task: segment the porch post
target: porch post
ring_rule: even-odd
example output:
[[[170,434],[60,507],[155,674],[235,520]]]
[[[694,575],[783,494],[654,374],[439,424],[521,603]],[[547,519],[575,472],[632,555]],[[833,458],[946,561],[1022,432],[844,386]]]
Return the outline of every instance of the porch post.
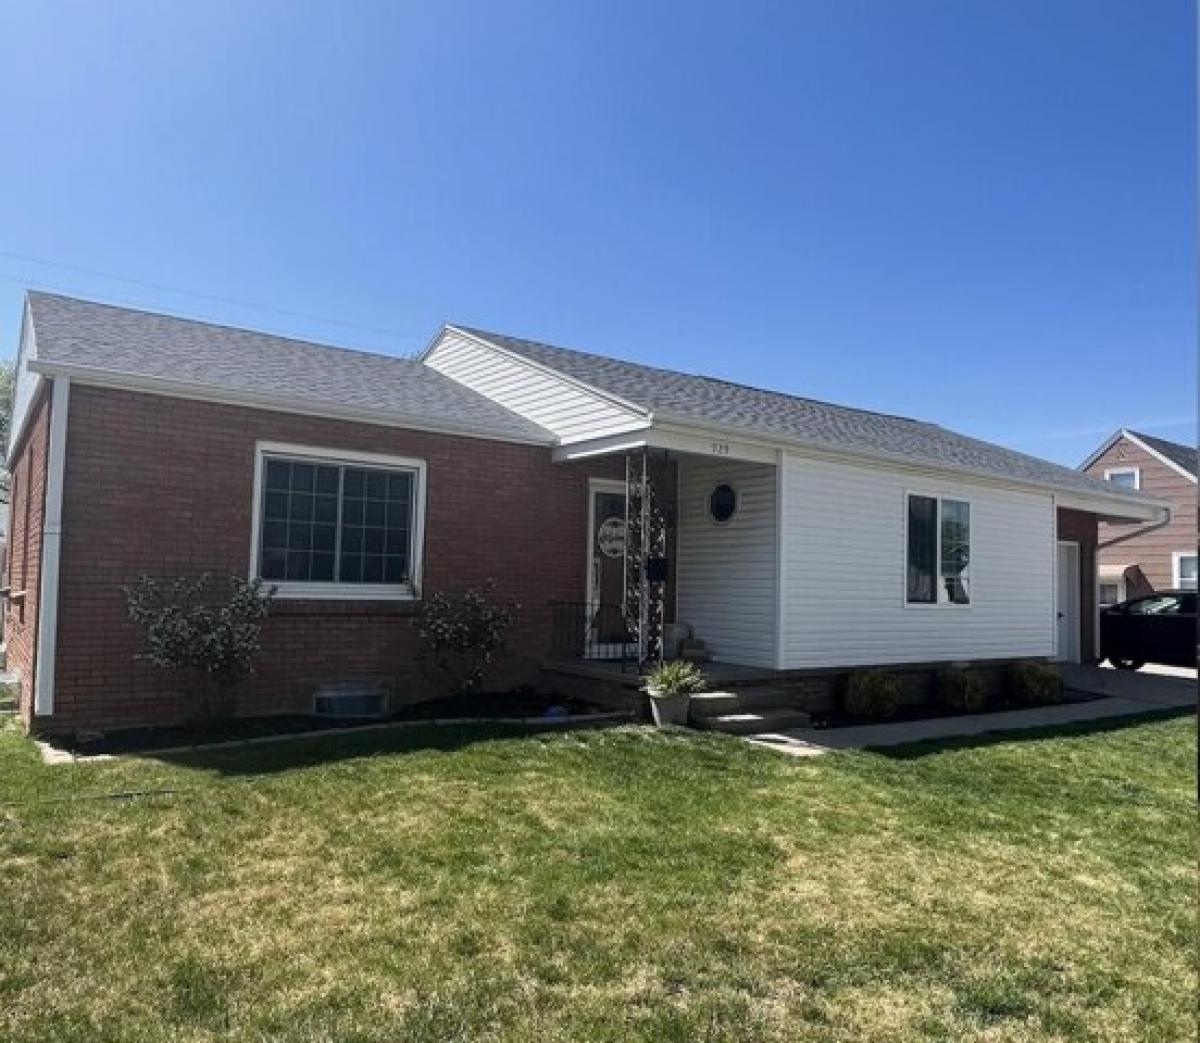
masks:
[[[648,453],[643,448],[637,457],[630,453],[626,457],[626,500],[627,518],[625,547],[626,561],[626,623],[636,635],[638,662],[643,666],[662,662],[664,647],[663,635],[665,576],[651,575],[649,565],[652,559],[665,558],[666,548],[665,520],[657,500],[657,491],[652,478]]]
[[[649,539],[651,490],[649,484],[647,453],[643,448],[641,455],[640,497],[639,502],[640,511],[639,582],[639,662],[645,664],[649,658],[649,620],[650,616],[649,593],[649,584],[646,566],[649,554]]]

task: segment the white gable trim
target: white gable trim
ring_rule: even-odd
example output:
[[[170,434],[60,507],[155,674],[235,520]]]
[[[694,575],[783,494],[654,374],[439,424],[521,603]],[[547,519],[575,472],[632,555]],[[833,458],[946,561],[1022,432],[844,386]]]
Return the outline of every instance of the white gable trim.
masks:
[[[1197,484],[1198,477],[1180,465],[1145,442],[1128,429],[1121,428],[1111,436],[1079,466],[1078,470],[1084,471],[1094,463],[1118,441],[1124,438],[1177,473]]]

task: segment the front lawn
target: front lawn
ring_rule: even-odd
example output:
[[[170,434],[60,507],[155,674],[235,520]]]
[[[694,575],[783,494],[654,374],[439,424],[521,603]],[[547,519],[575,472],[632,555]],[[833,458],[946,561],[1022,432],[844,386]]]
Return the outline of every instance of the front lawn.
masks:
[[[50,768],[13,732],[0,736],[0,1032],[5,1041],[303,1040],[307,1041],[808,1040],[1163,1041],[1193,1039],[1196,926],[1194,722],[1177,718],[1051,738],[793,760],[728,737],[636,728],[551,734],[423,729],[220,751],[173,761],[126,760]]]

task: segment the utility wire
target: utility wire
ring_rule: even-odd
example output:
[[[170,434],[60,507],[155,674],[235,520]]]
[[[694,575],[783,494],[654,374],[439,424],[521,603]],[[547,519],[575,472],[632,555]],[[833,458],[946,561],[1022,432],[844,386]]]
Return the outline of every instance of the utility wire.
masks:
[[[0,249],[0,257],[22,262],[46,266],[98,278],[115,281],[156,291],[170,293],[293,318],[409,340],[424,340],[424,337],[391,329],[370,326],[308,313],[278,308],[240,299],[185,289],[180,287],[108,273],[96,269],[55,261]],[[22,282],[12,277],[3,277],[11,281]],[[59,292],[87,292],[77,290]]]

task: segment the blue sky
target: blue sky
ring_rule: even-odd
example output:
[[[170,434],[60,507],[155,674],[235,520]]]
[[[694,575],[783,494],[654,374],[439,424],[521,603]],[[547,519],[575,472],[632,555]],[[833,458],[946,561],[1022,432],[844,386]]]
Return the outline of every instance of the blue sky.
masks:
[[[0,8],[0,105],[8,148],[0,170],[0,354],[14,354],[23,286],[33,285],[376,350],[415,352],[445,319],[928,420],[1072,464],[1121,423],[1190,442],[1196,405],[1193,5],[1189,0],[877,0],[731,4],[505,0],[501,3],[69,3],[11,0]]]

